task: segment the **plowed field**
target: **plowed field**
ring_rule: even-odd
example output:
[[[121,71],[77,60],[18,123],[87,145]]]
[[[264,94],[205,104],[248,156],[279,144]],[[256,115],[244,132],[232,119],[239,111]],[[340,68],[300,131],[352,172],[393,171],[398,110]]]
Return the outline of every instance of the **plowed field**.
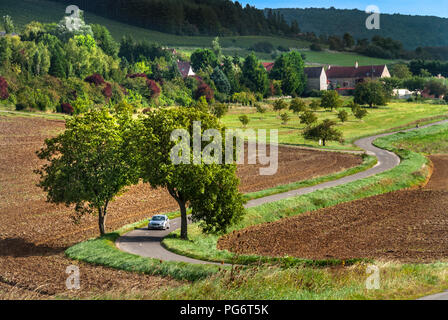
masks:
[[[45,194],[36,186],[37,177],[32,171],[42,165],[34,153],[43,145],[45,138],[53,136],[64,129],[64,122],[37,118],[25,118],[0,116],[0,297],[10,298],[19,295],[29,297],[65,294],[66,267],[75,263],[65,257],[63,252],[68,246],[98,235],[96,216],[85,216],[79,224],[74,224],[71,218],[71,208],[45,203]],[[282,184],[299,181],[343,170],[361,164],[361,158],[354,155],[303,150],[296,148],[279,147],[279,172],[271,177],[262,177],[258,175],[259,166],[255,165],[240,166],[238,173],[242,181],[241,190],[244,192],[257,191]],[[130,188],[126,193],[111,204],[107,224],[109,230],[149,217],[156,213],[176,210],[176,204],[164,190],[153,190],[142,184]],[[79,263],[81,273],[81,290],[75,293],[81,296],[93,292],[144,290],[179,284],[173,280],[130,273]]]
[[[259,225],[235,232],[220,239],[217,247],[244,254],[256,254],[270,256],[291,256],[312,259],[330,259],[369,258],[395,260],[406,262],[425,262],[448,259],[448,155],[431,156],[434,166],[434,171],[430,181],[424,189],[399,191],[350,202],[266,224]]]

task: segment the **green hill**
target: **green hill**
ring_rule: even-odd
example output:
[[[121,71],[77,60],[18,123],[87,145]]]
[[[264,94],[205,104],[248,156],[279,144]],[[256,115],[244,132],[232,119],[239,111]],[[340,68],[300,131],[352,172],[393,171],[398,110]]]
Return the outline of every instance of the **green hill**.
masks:
[[[214,37],[208,36],[182,36],[155,31],[133,26],[96,15],[89,12],[85,12],[85,18],[88,23],[93,23],[105,25],[111,32],[115,39],[119,40],[125,35],[130,35],[139,40],[146,40],[168,46],[177,48],[188,53],[199,47],[209,47]],[[43,0],[24,0],[20,1],[12,0],[1,0],[0,13],[0,17],[7,14],[12,17],[16,25],[19,29],[26,24],[34,20],[47,23],[54,22],[58,22],[65,14],[65,5]],[[309,47],[309,43],[305,41],[288,38],[265,36],[234,36],[230,37],[221,37],[220,42],[223,47],[224,53],[232,55],[236,53],[242,57],[249,53],[249,49],[255,42],[267,41],[271,43],[276,47],[283,46],[291,48],[302,49]],[[316,52],[306,51],[307,61],[308,64],[333,64],[346,66],[353,65],[357,60],[361,65],[390,63],[390,60],[370,58],[349,53],[344,53]],[[259,53],[258,56],[263,60],[271,62],[272,58],[270,54]]]
[[[273,11],[283,13],[286,22],[297,21],[302,32],[313,32],[317,35],[342,35],[347,32],[351,33],[357,39],[367,38],[369,39],[376,35],[390,38],[401,41],[406,49],[414,49],[418,47],[435,46],[448,46],[448,19],[431,16],[417,16],[394,14],[381,14],[381,26],[380,30],[368,30],[365,26],[365,22],[368,15],[364,11],[356,10],[352,10],[309,8],[304,9],[273,9]]]

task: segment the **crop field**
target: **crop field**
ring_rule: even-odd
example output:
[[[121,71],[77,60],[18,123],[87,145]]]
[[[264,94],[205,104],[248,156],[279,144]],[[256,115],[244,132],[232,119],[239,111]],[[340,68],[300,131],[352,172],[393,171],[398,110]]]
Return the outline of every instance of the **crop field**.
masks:
[[[3,294],[41,297],[65,294],[66,267],[73,264],[80,265],[83,286],[79,295],[92,294],[96,291],[101,292],[113,291],[152,290],[156,288],[176,286],[180,283],[171,279],[126,272],[75,262],[65,257],[64,252],[67,247],[97,235],[97,218],[93,216],[85,216],[79,224],[74,224],[71,218],[71,208],[46,203],[44,193],[36,186],[37,176],[32,172],[41,164],[34,152],[41,147],[45,138],[53,136],[64,129],[64,121],[38,117],[0,116],[0,143],[1,147],[0,160],[0,261],[0,298]],[[348,154],[313,151],[296,148],[279,147],[279,173],[270,179],[259,178],[257,165],[240,166],[239,172],[242,182],[241,190],[245,192],[256,191],[281,184],[308,179],[346,169],[358,165],[362,162],[361,157]],[[147,186],[141,184],[130,188],[127,192],[112,203],[107,224],[109,229],[113,230],[125,225],[151,216],[156,213],[172,211],[178,207],[168,194],[161,190],[152,190]]]
[[[338,124],[337,128],[342,131],[346,142],[342,145],[337,142],[332,142],[328,143],[327,147],[333,149],[354,149],[352,142],[358,138],[409,125],[415,126],[419,120],[424,119],[430,120],[435,117],[448,117],[448,106],[442,105],[421,104],[402,102],[391,102],[388,106],[375,108],[368,108],[368,115],[362,120],[356,119],[349,108],[340,108],[340,110],[345,109],[349,115],[349,120],[342,124],[337,117],[337,111],[329,112],[331,111],[320,110],[316,112],[319,120],[328,119],[334,119]],[[238,117],[243,114],[247,114],[250,120],[247,129],[278,129],[279,135],[279,143],[286,144],[317,147],[319,143],[312,141],[304,140],[301,134],[306,125],[300,123],[299,117],[288,111],[292,119],[285,125],[283,125],[278,112],[271,111],[264,114],[260,114],[256,112],[255,108],[247,107],[234,107],[229,114],[223,117],[224,124],[229,128],[238,128],[243,129]]]

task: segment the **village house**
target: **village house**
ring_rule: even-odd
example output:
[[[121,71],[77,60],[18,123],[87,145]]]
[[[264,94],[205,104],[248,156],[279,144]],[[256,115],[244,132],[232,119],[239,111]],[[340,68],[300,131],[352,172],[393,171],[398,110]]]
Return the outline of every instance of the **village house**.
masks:
[[[326,72],[324,68],[325,67],[305,67],[304,70],[305,74],[307,77],[307,81],[306,92],[309,92],[313,90],[326,91],[328,88],[328,81]]]
[[[192,68],[190,63],[185,61],[180,61],[180,59],[177,63],[179,71],[181,74],[183,78],[189,77],[190,76],[194,76],[196,75]]]
[[[336,90],[343,94],[347,92],[355,89],[356,84],[363,82],[370,79],[375,80],[382,78],[390,78],[391,76],[389,71],[386,65],[359,66],[357,61],[354,67],[349,67],[329,66],[326,72],[329,83],[329,89]]]

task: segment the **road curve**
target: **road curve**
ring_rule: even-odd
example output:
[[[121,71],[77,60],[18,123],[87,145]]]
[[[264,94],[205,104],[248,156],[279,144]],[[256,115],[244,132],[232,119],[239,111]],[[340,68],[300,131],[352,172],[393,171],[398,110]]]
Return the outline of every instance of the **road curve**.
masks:
[[[373,145],[373,141],[379,138],[396,133],[394,132],[359,139],[354,144],[363,149],[369,154],[377,157],[378,161],[377,165],[365,171],[339,179],[310,187],[303,188],[269,196],[262,198],[249,201],[246,205],[246,208],[252,207],[310,193],[315,191],[337,186],[375,175],[389,170],[399,165],[400,159],[397,155],[391,152],[378,148]],[[138,255],[162,260],[184,262],[198,264],[210,264],[210,262],[203,261],[190,258],[176,254],[164,248],[161,243],[164,237],[176,229],[180,228],[180,218],[171,220],[171,229],[163,231],[149,231],[146,229],[137,229],[122,236],[117,239],[116,244],[119,249],[126,252]],[[439,124],[448,123],[448,120],[445,120],[419,127],[424,128]],[[416,128],[399,131],[402,132],[416,130]]]

